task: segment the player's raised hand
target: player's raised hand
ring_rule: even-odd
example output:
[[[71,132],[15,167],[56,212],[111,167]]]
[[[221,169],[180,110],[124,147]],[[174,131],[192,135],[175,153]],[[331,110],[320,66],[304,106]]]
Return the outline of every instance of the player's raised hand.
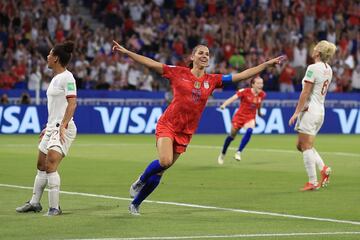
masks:
[[[227,106],[221,105],[220,108],[222,110],[224,110],[226,107]]]
[[[125,54],[129,51],[128,50],[122,46],[117,42],[114,40],[113,39],[113,44],[112,51],[118,51]]]
[[[282,55],[282,56],[277,57],[267,61],[266,64],[267,66],[272,67],[276,65],[280,64],[286,60],[286,55]]]

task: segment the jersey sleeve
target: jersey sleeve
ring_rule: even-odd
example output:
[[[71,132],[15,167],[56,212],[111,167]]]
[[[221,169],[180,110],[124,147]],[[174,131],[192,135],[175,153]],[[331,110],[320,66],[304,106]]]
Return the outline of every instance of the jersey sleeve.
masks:
[[[239,89],[236,93],[238,97],[239,98],[243,97],[245,93],[245,89],[243,88],[241,89]]]
[[[175,75],[176,76],[178,74],[179,70],[177,66],[175,66],[163,64],[163,72],[162,76],[165,78],[169,79],[171,82]]]
[[[222,88],[223,86],[223,76],[225,75],[218,74],[214,74],[215,84],[215,88]]]
[[[66,98],[72,98],[77,96],[77,92],[76,83],[74,77],[70,74],[66,79],[64,82],[64,84],[65,94]]]
[[[315,74],[314,65],[309,65],[306,71],[304,78],[303,77],[303,82],[314,83],[315,81]]]
[[[261,98],[263,101],[266,97],[267,96],[265,92],[263,90],[261,93]]]

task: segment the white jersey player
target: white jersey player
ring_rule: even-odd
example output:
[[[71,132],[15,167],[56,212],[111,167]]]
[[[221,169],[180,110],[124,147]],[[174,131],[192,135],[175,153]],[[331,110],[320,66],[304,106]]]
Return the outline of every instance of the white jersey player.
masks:
[[[47,57],[48,67],[53,70],[54,74],[47,91],[48,109],[48,120],[45,128],[42,132],[42,137],[39,146],[39,152],[37,165],[38,171],[34,181],[33,195],[30,201],[15,210],[21,213],[33,211],[34,212],[40,212],[42,208],[40,201],[44,190],[47,184],[49,188],[49,209],[46,216],[53,216],[62,214],[59,204],[60,178],[57,169],[63,157],[66,156],[71,145],[76,136],[76,128],[73,117],[76,107],[76,86],[74,77],[66,68],[71,58],[74,47],[73,42],[66,42],[55,45]]]
[[[309,180],[301,190],[304,191],[315,190],[328,184],[331,171],[330,167],[326,166],[318,153],[313,146],[314,140],[324,121],[324,105],[326,93],[332,79],[332,69],[328,63],[336,51],[336,46],[328,41],[320,41],[314,48],[312,56],[315,62],[314,64],[308,66],[308,67],[302,82],[303,86],[295,112],[289,121],[289,125],[293,125],[297,119],[295,129],[298,133],[297,149],[303,153],[303,157],[305,168],[308,174]],[[316,171],[316,165],[319,169],[321,174],[321,181],[318,183]]]

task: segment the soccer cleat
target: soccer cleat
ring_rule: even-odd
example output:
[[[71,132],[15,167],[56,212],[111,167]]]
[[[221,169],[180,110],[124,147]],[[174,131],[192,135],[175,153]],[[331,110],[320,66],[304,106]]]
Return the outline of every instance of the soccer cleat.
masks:
[[[43,215],[46,216],[57,216],[62,214],[62,211],[60,207],[58,208],[60,209],[54,208],[49,208],[48,212],[45,214]]]
[[[237,161],[241,161],[241,152],[239,151],[237,151],[234,156],[234,159]]]
[[[42,209],[42,207],[40,203],[32,204],[29,201],[27,202],[22,206],[16,208],[16,212],[20,213],[33,212],[40,212]]]
[[[129,193],[131,198],[135,198],[138,193],[140,192],[143,187],[144,187],[145,183],[140,180],[140,178],[138,178],[130,187]]]
[[[137,216],[141,215],[139,211],[139,205],[136,205],[131,203],[129,206],[129,213],[133,215]]]
[[[221,155],[219,155],[217,160],[219,165],[223,165],[224,164],[224,160],[225,154],[221,153],[219,154]]]
[[[331,168],[327,166],[324,166],[320,173],[321,173],[321,180],[319,184],[319,187],[327,187],[329,183],[329,180],[331,172]]]
[[[304,187],[299,190],[302,191],[310,191],[319,189],[319,185],[317,183],[316,185],[309,182],[307,182],[304,186]]]

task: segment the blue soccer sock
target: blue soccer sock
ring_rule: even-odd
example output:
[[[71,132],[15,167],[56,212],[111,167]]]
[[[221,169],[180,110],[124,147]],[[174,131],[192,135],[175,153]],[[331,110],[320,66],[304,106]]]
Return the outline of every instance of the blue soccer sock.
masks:
[[[144,183],[148,182],[147,181],[151,176],[161,172],[161,171],[166,170],[160,164],[159,160],[154,160],[148,165],[144,172],[140,177],[140,180]]]
[[[239,145],[238,151],[242,152],[242,151],[245,147],[249,141],[251,137],[253,130],[252,128],[248,128],[241,141],[240,146]]]
[[[147,181],[145,185],[141,190],[139,193],[132,202],[132,204],[137,205],[137,206],[141,204],[155,189],[159,184],[162,176],[160,175],[154,174],[156,175],[152,175]]]
[[[230,136],[226,136],[228,137],[226,138],[223,146],[222,153],[223,154],[225,155],[228,147],[229,147],[230,143],[234,140],[234,138]]]

